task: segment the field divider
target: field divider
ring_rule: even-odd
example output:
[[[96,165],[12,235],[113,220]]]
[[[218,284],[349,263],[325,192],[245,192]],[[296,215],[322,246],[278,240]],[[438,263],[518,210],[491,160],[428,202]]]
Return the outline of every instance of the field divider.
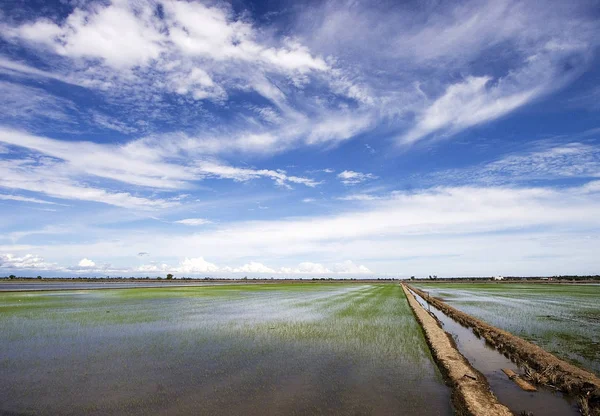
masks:
[[[464,326],[471,328],[477,336],[482,337],[499,351],[509,357],[520,366],[526,365],[532,373],[532,379],[539,379],[541,384],[550,386],[579,399],[581,409],[590,409],[586,413],[595,415],[600,413],[600,379],[594,374],[560,359],[542,348],[511,333],[500,329],[461,311],[449,305],[437,298],[430,296],[425,292],[412,286],[402,284],[406,293],[410,289],[448,316]]]
[[[411,308],[424,331],[426,339],[434,357],[449,380],[452,388],[452,399],[458,414],[472,416],[512,416],[513,414],[506,406],[502,405],[491,391],[486,378],[474,368],[470,364],[466,358],[460,353],[447,333],[440,327],[438,323],[417,301],[403,283],[402,287]]]
[[[516,373],[512,370],[507,368],[502,368],[502,370],[507,376],[511,381],[515,382],[516,385],[525,391],[532,392],[536,392],[537,388],[527,381],[520,377],[520,375]]]

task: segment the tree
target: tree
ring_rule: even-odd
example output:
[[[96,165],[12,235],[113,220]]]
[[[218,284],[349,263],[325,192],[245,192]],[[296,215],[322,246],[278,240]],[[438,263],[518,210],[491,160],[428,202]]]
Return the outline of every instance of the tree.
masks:
[[[415,276],[411,276],[410,278],[411,280],[415,280]]]
[[[169,274],[171,273],[167,274],[166,279],[168,280],[172,280],[173,278],[173,274]]]
[[[42,279],[42,276],[39,276],[38,274],[37,279]]]
[[[14,279],[17,277],[14,275],[10,275],[9,277],[10,279]]]

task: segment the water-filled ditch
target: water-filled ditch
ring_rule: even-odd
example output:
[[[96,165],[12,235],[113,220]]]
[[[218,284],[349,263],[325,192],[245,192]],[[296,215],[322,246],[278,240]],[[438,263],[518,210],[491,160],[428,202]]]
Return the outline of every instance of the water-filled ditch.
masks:
[[[580,415],[576,403],[569,397],[560,392],[538,385],[538,392],[528,392],[521,389],[503,373],[501,369],[510,369],[517,373],[521,372],[517,365],[490,345],[482,338],[477,337],[471,329],[463,326],[430,304],[415,292],[410,292],[420,304],[424,308],[432,313],[442,325],[443,329],[452,336],[458,349],[471,365],[486,377],[493,392],[502,404],[508,407],[516,414],[523,412],[531,412],[535,415],[557,416]]]

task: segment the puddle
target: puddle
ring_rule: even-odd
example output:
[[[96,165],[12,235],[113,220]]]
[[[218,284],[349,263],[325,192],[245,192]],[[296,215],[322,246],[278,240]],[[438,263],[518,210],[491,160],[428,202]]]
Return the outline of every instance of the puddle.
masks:
[[[464,327],[434,307],[428,304],[422,297],[411,291],[419,303],[427,310],[434,314],[442,324],[444,330],[452,336],[460,352],[471,364],[475,368],[486,377],[493,392],[499,400],[503,404],[516,414],[523,412],[531,412],[535,415],[556,416],[581,415],[574,400],[563,394],[544,387],[538,386],[538,392],[527,392],[522,390],[501,371],[504,367],[510,369],[519,374],[522,373],[516,364],[496,350],[493,346],[487,344],[483,338],[476,337],[471,328]]]

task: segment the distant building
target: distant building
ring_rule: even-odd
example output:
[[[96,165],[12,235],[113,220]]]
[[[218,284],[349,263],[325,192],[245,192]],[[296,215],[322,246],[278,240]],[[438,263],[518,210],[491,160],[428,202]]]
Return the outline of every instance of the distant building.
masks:
[[[499,281],[504,280],[504,277],[502,276],[494,276],[492,279],[495,281]]]

